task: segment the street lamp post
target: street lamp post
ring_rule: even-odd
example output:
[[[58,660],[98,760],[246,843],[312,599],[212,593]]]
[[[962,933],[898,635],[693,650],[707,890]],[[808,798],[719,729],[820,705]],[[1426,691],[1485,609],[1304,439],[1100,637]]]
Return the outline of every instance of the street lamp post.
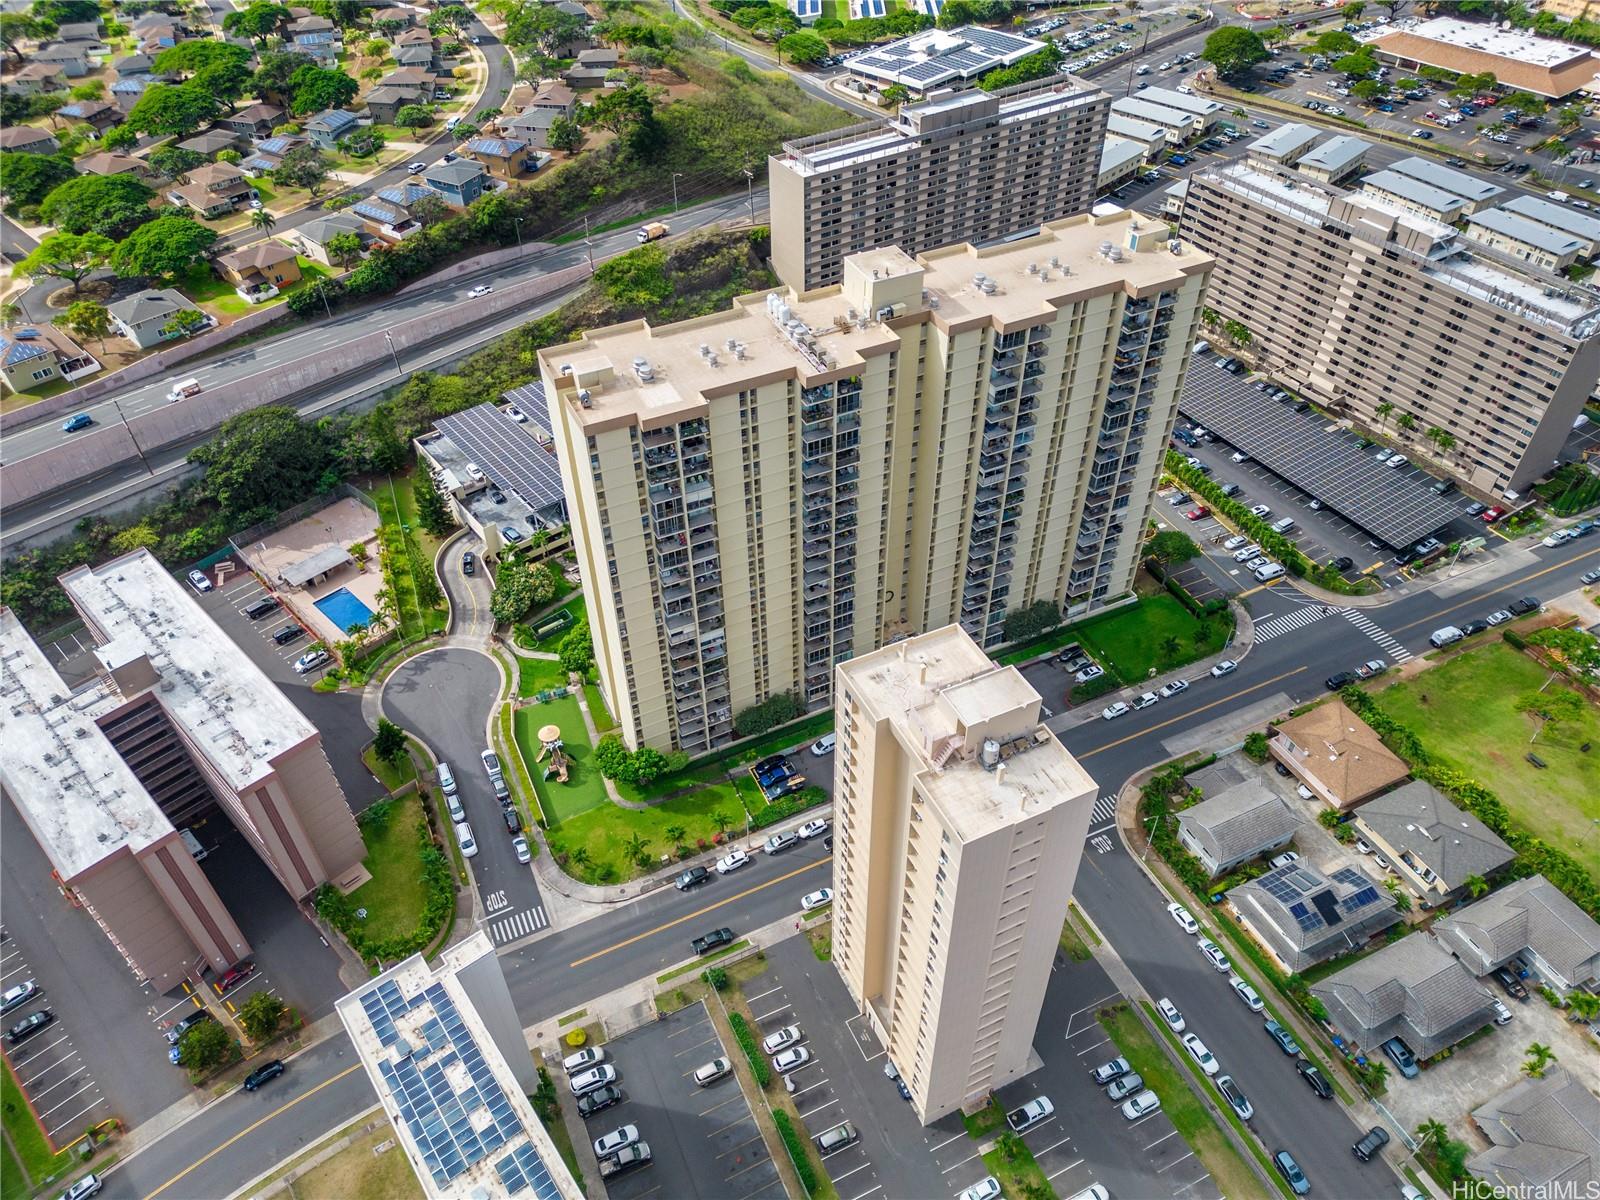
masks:
[[[747,198],[752,226],[756,224],[756,219],[753,198],[753,173],[749,168],[745,168],[744,173],[747,180]]]
[[[392,355],[397,374],[402,374],[402,369],[396,348],[393,341],[391,332],[386,330],[384,334],[387,343]]]
[[[675,214],[678,211],[679,205],[677,182],[681,175],[679,172],[673,172],[671,178],[673,197],[673,209]]]
[[[150,475],[154,475],[153,468],[146,457],[117,399],[113,399],[113,404],[138,456]]]
[[[519,251],[523,248],[523,240],[521,232],[521,228],[524,218],[518,217],[514,219]]]
[[[585,232],[584,237],[585,246],[591,273],[595,271],[595,266],[590,235],[590,228],[588,216],[586,214],[583,219]]]

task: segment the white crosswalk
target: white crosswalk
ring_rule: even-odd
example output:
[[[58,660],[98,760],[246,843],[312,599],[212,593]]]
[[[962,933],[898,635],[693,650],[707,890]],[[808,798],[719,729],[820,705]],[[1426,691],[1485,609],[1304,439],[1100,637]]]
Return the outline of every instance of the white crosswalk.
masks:
[[[1254,625],[1256,643],[1263,642],[1313,623],[1329,615],[1329,610],[1321,605],[1310,605],[1300,607],[1289,613],[1262,621]]]
[[[1363,613],[1357,610],[1349,608],[1342,610],[1342,615],[1388,653],[1393,662],[1397,665],[1407,661],[1413,656],[1404,646]]]
[[[549,922],[542,905],[489,922],[488,926],[492,941],[498,945],[503,945],[530,935],[548,926]]]
[[[1115,793],[1102,794],[1097,798],[1091,810],[1090,829],[1093,830],[1112,819],[1115,812],[1117,798]]]

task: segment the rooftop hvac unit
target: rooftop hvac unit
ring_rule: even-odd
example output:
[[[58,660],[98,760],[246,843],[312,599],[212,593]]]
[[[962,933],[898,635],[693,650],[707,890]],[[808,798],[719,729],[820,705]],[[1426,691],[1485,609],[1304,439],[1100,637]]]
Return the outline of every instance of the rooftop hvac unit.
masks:
[[[725,349],[729,351],[733,351],[737,344],[737,339],[730,337],[725,340]]]
[[[573,372],[573,367],[569,362],[560,366],[560,374],[564,376],[571,376]]]
[[[1112,241],[1107,240],[1099,243],[1098,250],[1101,255],[1108,257],[1113,247]]]
[[[704,358],[708,358],[711,356],[712,352],[711,346],[707,343],[701,343],[699,346],[699,353]]]
[[[995,739],[984,739],[980,754],[980,760],[985,769],[992,770],[1000,763],[1000,743]]]
[[[747,352],[746,346],[742,343],[735,343],[733,348],[736,359],[743,362],[746,358]]]
[[[981,287],[988,277],[983,273],[979,272],[974,275],[972,279],[973,285]]]
[[[940,306],[940,299],[936,296],[930,296],[927,301],[928,307],[932,310],[938,310]]]
[[[857,309],[852,305],[847,308],[847,314],[846,319],[850,322],[855,322],[859,315]],[[924,298],[926,295],[926,291],[924,291]]]
[[[642,358],[638,358],[633,362],[639,379],[643,382],[652,382],[654,378],[654,372],[653,368],[648,361]]]
[[[1039,267],[1037,263],[1030,263],[1027,264],[1026,270],[1028,275],[1035,275],[1039,274]]]
[[[719,361],[715,351],[707,354],[706,358],[707,364],[713,368],[719,366]]]
[[[1177,255],[1182,254],[1182,242],[1178,239],[1169,239],[1167,243],[1167,248],[1170,253]]]
[[[1114,263],[1120,263],[1123,259],[1123,254],[1121,248],[1112,246],[1107,254],[1108,260]]]
[[[581,389],[578,393],[578,399],[581,406],[585,408],[592,408],[592,393],[587,389]]]
[[[1049,260],[1049,265],[1053,268],[1059,268],[1061,264],[1058,256],[1052,256]]]
[[[994,295],[997,291],[997,284],[992,280],[986,279],[979,286],[979,290],[987,295]]]

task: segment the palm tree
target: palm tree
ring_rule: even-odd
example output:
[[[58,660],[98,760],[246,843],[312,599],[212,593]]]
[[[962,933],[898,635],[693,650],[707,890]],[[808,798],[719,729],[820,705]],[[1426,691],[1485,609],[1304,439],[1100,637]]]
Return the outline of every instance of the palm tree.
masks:
[[[1417,419],[1412,415],[1408,413],[1402,413],[1395,421],[1397,428],[1409,432],[1413,430],[1417,427],[1418,423]]]
[[[1175,635],[1170,635],[1162,641],[1159,650],[1161,658],[1169,660],[1175,658],[1182,646],[1179,640]]]
[[[1375,408],[1375,414],[1379,419],[1381,424],[1386,426],[1390,416],[1393,412],[1395,407],[1393,403],[1388,401],[1384,401],[1379,403]]]
[[[1436,1119],[1430,1119],[1419,1124],[1416,1130],[1420,1148],[1431,1140],[1437,1145],[1441,1145],[1449,1136],[1448,1128],[1441,1122]]]
[[[732,823],[731,819],[727,814],[720,810],[711,813],[711,820],[716,824],[719,834],[725,834]]]
[[[1220,315],[1215,309],[1208,307],[1202,307],[1200,313],[1202,322],[1208,326],[1213,326],[1217,325],[1220,319]]]
[[[8,328],[15,323],[22,316],[22,310],[16,302],[7,301],[0,305],[0,325]]]
[[[1488,883],[1481,875],[1473,874],[1465,878],[1463,885],[1471,898],[1476,899],[1486,894],[1489,889]]]
[[[645,852],[649,843],[636,832],[629,835],[625,849],[630,859],[637,861],[645,856]]]
[[[667,826],[664,832],[670,841],[673,842],[675,849],[681,850],[686,836],[686,831],[681,825]]]
[[[253,210],[251,217],[251,223],[252,227],[263,232],[269,232],[277,224],[277,219],[265,208]]]
[[[1376,1060],[1369,1060],[1365,1069],[1365,1075],[1370,1088],[1374,1092],[1380,1092],[1384,1089],[1389,1070],[1386,1063]]]
[[[1441,431],[1438,437],[1434,439],[1441,453],[1447,454],[1455,447],[1457,440],[1454,435],[1446,431]]]
[[[1600,995],[1582,991],[1574,991],[1567,997],[1567,1006],[1571,1019],[1575,1021],[1590,1022],[1600,1015]]]
[[[581,868],[588,866],[592,858],[585,847],[580,846],[571,851],[569,857],[569,861],[576,866]]]
[[[1526,1052],[1527,1060],[1523,1065],[1523,1072],[1534,1078],[1542,1078],[1549,1066],[1556,1061],[1558,1057],[1548,1045],[1535,1042],[1529,1045]]]

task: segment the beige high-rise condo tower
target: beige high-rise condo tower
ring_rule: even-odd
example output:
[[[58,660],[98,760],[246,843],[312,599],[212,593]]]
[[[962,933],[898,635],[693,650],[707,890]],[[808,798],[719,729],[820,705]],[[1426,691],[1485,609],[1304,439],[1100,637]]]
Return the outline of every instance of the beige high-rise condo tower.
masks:
[[[833,962],[911,1090],[913,1103],[925,1124],[973,1102],[1026,1073],[1031,1047],[1097,792],[1095,781],[1041,723],[1040,697],[1016,668],[994,665],[965,631],[953,625],[888,646],[839,667],[836,703],[835,829]]]
[[[974,90],[902,108],[891,121],[865,123],[789,142],[768,161],[773,263],[783,281],[801,292],[841,281],[846,256],[882,246],[897,246],[910,254],[960,241],[986,242],[1091,208],[1095,194],[1110,97],[1096,86],[1071,76],[1057,75],[990,93]]]
[[[981,249],[964,244],[912,257],[892,247],[850,257],[841,287],[739,297],[731,311],[654,329],[644,321],[597,331],[539,354],[602,684],[627,742],[700,751],[731,740],[739,711],[786,692],[810,710],[831,704],[834,666],[894,636],[959,623],[983,646],[1000,642],[1007,612],[1040,600],[1079,613],[1130,593],[1141,538],[1213,260],[1170,241],[1166,227],[1122,213],[1068,218],[1023,241]]]

